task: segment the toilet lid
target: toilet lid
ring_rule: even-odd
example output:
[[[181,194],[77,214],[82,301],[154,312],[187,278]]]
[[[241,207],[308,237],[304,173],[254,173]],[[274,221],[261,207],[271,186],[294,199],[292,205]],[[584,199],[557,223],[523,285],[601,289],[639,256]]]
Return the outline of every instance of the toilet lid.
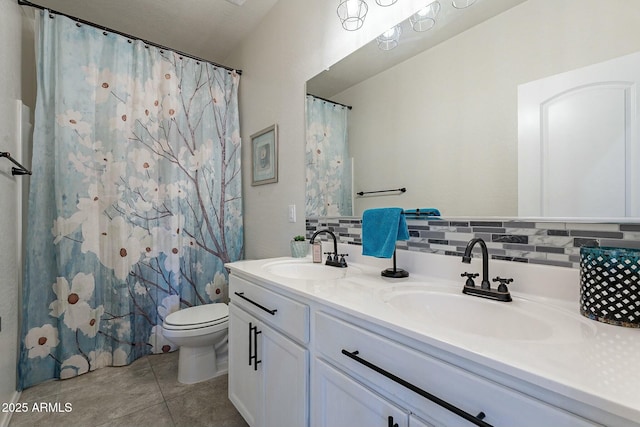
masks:
[[[170,314],[165,318],[164,322],[166,325],[177,326],[202,326],[206,324],[215,324],[227,320],[228,316],[228,306],[223,303],[212,303],[179,310]]]

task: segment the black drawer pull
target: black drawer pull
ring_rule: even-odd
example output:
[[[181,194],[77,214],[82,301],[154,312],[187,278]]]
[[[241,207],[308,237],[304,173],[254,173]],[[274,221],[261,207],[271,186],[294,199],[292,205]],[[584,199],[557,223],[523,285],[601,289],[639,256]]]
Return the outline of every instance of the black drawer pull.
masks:
[[[244,292],[234,292],[234,294],[265,311],[270,314],[274,316],[277,311],[277,309],[273,309],[273,310],[269,309],[258,303],[244,296]]]
[[[253,353],[252,345],[253,331],[254,328],[251,322],[249,324],[249,343],[248,341],[249,347],[248,353],[249,357],[249,366],[251,366],[254,358]]]
[[[414,392],[461,417],[475,425],[481,427],[494,427],[491,425],[481,420],[486,417],[482,411],[478,416],[474,416],[451,404],[433,395],[385,370],[358,356],[359,352],[358,351],[350,352],[342,348],[342,354],[375,371],[408,389]]]
[[[388,427],[399,427],[398,423],[394,423],[394,419],[393,416],[389,416],[388,419]]]
[[[253,326],[251,322],[249,324],[249,367],[253,361],[254,370],[257,371],[258,367],[257,365],[262,362],[258,359],[258,352],[257,335],[262,333],[258,331],[257,326]]]

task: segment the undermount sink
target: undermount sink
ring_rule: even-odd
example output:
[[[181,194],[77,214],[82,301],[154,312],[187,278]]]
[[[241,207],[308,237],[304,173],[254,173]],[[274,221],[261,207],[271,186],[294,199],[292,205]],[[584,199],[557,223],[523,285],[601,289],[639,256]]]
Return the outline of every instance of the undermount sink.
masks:
[[[287,278],[309,280],[332,280],[344,278],[352,275],[362,273],[358,267],[350,266],[343,268],[330,266],[320,263],[313,263],[307,259],[303,260],[289,260],[272,262],[264,265],[263,267],[266,272],[280,277]]]
[[[580,341],[595,336],[596,328],[586,319],[581,316],[559,308],[550,307],[541,303],[517,297],[511,302],[499,302],[459,293],[427,290],[408,287],[389,290],[381,295],[384,302],[398,311],[404,316],[416,321],[434,325],[462,333],[496,339],[526,341],[545,341],[549,340]]]

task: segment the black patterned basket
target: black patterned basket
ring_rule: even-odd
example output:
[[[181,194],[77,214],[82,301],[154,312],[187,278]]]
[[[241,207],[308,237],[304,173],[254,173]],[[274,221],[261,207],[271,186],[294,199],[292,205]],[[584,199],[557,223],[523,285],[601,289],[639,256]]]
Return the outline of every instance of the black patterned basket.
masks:
[[[580,291],[580,310],[583,315],[591,319],[620,326],[640,328],[640,250],[603,247],[582,247],[580,251],[581,258],[580,263],[581,286]]]

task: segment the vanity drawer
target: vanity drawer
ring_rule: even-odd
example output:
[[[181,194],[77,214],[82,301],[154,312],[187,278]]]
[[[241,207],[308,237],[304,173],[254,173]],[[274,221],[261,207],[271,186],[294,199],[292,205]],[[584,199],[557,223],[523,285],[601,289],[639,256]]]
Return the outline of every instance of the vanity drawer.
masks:
[[[418,391],[407,388],[407,383],[452,405],[474,417],[482,412],[487,416],[482,420],[492,426],[517,426],[592,427],[598,425],[582,418],[462,369],[432,357],[323,312],[317,312],[315,319],[315,330],[316,350],[320,355],[347,372],[356,379],[399,400],[413,412],[436,425],[457,426],[473,426],[470,422],[426,398]],[[386,375],[396,376],[394,381]]]
[[[229,289],[230,299],[232,303],[253,314],[271,326],[303,344],[307,344],[309,340],[309,306],[298,302],[234,275],[230,275]]]

